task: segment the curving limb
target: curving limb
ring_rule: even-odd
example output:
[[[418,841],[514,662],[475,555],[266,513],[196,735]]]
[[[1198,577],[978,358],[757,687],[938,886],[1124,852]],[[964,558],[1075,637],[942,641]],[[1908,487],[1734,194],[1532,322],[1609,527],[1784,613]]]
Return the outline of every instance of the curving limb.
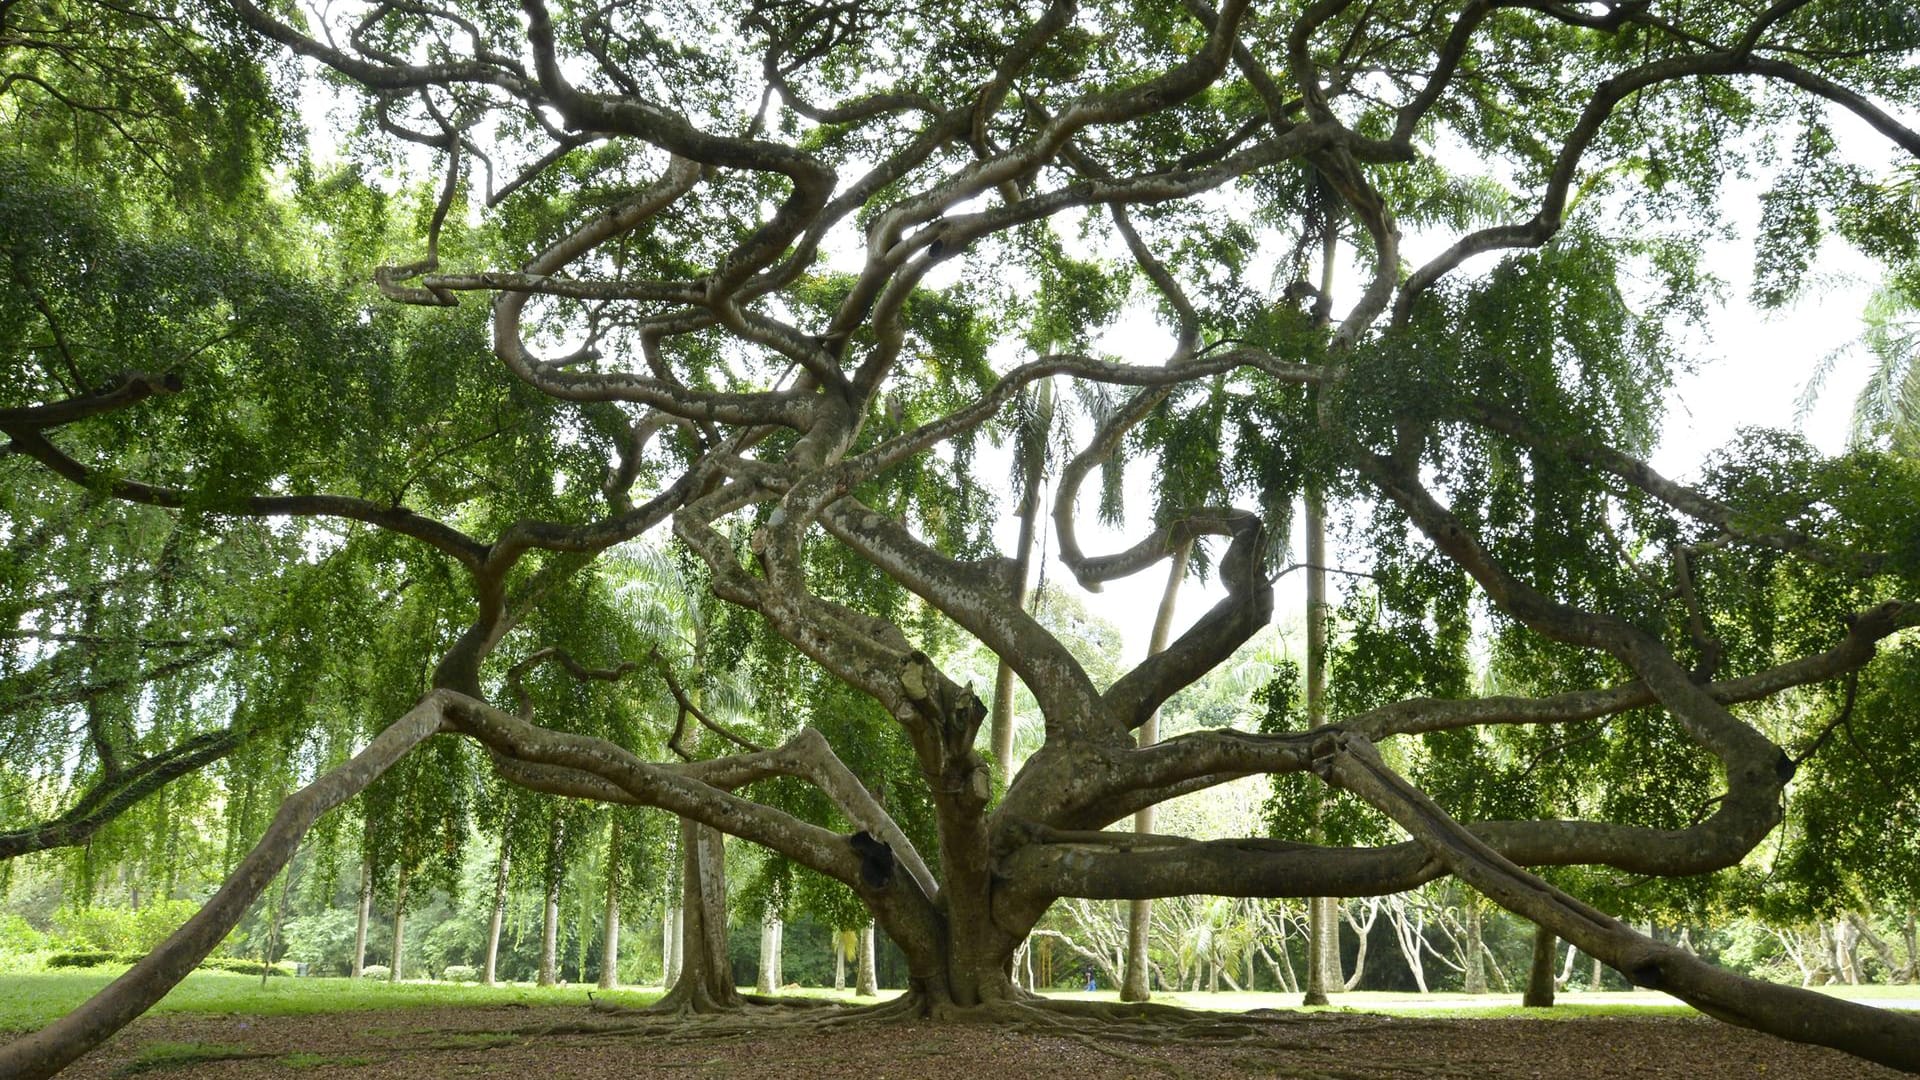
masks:
[[[161,999],[221,943],[289,861],[317,817],[361,791],[420,744],[442,730],[452,695],[434,692],[375,737],[363,751],[283,800],[264,834],[217,891],[186,923],[118,978],[75,1009],[40,1030],[0,1046],[0,1074],[25,1080],[42,1080],[53,1075],[106,1040]]]
[[[1427,796],[1386,766],[1370,743],[1350,735],[1320,765],[1330,779],[1393,819],[1445,868],[1492,900],[1542,926],[1627,975],[1637,985],[1662,990],[1722,1020],[1789,1039],[1829,1046],[1909,1072],[1920,1072],[1920,1017],[1858,1004],[1796,988],[1744,977],[1714,966],[1677,947],[1658,943],[1525,871],[1453,819]]]

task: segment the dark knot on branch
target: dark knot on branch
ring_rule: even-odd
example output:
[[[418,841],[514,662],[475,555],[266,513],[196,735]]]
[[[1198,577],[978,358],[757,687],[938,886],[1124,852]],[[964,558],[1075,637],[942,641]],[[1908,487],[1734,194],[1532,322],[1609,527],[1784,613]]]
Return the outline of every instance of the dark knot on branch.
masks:
[[[849,836],[849,843],[860,860],[860,873],[862,881],[871,889],[885,889],[893,879],[897,864],[890,845],[876,838],[866,831],[862,830]]]

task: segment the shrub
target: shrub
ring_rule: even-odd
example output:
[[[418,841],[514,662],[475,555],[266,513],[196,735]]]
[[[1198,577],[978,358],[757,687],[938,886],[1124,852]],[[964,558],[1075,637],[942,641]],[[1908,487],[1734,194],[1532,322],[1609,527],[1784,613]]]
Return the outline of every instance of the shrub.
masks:
[[[461,983],[478,982],[479,974],[477,969],[468,965],[450,965],[444,969],[443,976],[446,981]]]
[[[143,953],[153,950],[198,911],[201,903],[191,900],[176,899],[150,901],[133,915],[133,939],[130,946],[132,950]]]
[[[55,914],[56,943],[66,951],[74,953],[89,952],[125,953],[134,950],[141,935],[137,913],[128,909],[90,906],[62,910]]]
[[[351,966],[357,926],[357,915],[352,912],[331,909],[319,913],[289,920],[283,929],[288,959],[309,963],[314,973],[347,973]]]
[[[48,947],[48,937],[34,929],[24,918],[16,914],[0,914],[0,955],[16,955],[40,951]]]
[[[369,965],[363,968],[362,977],[370,980],[385,981],[391,978],[391,969],[383,965]]]

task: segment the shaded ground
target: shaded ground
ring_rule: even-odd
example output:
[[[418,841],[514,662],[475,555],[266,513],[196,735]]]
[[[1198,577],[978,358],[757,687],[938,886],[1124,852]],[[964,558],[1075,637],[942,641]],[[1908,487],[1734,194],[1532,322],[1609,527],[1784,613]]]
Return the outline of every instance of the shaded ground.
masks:
[[[902,1023],[855,1026],[827,1034],[802,1029],[747,1035],[542,1034],[544,1029],[606,1024],[609,1020],[578,1007],[494,1006],[288,1016],[169,1015],[146,1017],[63,1075],[83,1080],[137,1076],[160,1080],[246,1080],[281,1077],[423,1080],[495,1076],[525,1080],[690,1078],[858,1077],[862,1080],[1019,1080],[1029,1077],[1131,1077],[1536,1078],[1749,1077],[1892,1078],[1903,1075],[1824,1049],[1792,1044],[1695,1018],[1439,1019],[1348,1013],[1269,1013],[1256,1017],[1219,1016],[1205,1040],[1155,1045],[1127,1041],[1127,1027],[1103,1028],[1074,1020],[1074,1035],[1027,1034],[986,1027]]]

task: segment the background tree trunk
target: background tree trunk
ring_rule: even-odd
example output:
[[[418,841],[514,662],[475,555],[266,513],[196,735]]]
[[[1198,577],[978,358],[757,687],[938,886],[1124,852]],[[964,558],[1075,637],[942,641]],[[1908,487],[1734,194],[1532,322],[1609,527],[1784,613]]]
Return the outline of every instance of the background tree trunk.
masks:
[[[1901,979],[1902,983],[1913,984],[1920,981],[1920,928],[1916,925],[1920,920],[1913,909],[1909,909],[1906,913],[1903,929],[1903,934],[1906,956],[1905,966]]]
[[[1858,950],[1860,942],[1860,935],[1857,927],[1844,916],[1833,921],[1832,934],[1834,945],[1833,958],[1837,979],[1849,985],[1858,985],[1860,981]]]
[[[564,844],[564,826],[556,816],[550,828],[547,861],[545,869],[542,942],[536,983],[540,986],[554,986],[558,980],[558,932],[560,896],[564,873],[561,857]]]
[[[680,837],[682,856],[682,901],[676,978],[670,992],[653,1007],[658,1010],[702,1013],[741,1008],[745,1003],[733,981],[728,947],[724,853],[724,833],[682,818]]]
[[[1368,917],[1362,922],[1354,918],[1350,909],[1343,903],[1336,901],[1336,917],[1343,917],[1356,936],[1357,944],[1353,970],[1340,985],[1339,989],[1351,991],[1358,987],[1363,977],[1368,956],[1371,931],[1384,904],[1378,897],[1362,901]],[[1335,963],[1338,971],[1339,956],[1336,949]]]
[[[607,884],[604,914],[602,964],[598,985],[603,989],[611,989],[618,985],[618,962],[621,925],[620,907],[621,891],[620,857],[621,823],[617,816],[610,827],[607,860]]]
[[[761,925],[759,958],[756,987],[756,993],[769,996],[777,991],[779,985],[776,971],[779,946],[778,931],[778,920],[769,913],[763,920]]]
[[[509,877],[509,856],[506,842],[503,836],[497,862],[496,885],[489,926],[481,984],[488,986],[496,985],[498,952],[506,907]]]
[[[1150,998],[1149,955],[1152,901],[1143,899],[1129,902],[1127,948],[1123,978],[1119,991],[1120,1000],[1130,1002],[1146,1001]],[[1178,545],[1172,557],[1167,580],[1150,635],[1148,656],[1156,655],[1166,648],[1180,586],[1186,575],[1193,543],[1189,540]],[[1145,748],[1157,742],[1158,709],[1138,729],[1137,744]],[[1150,805],[1136,812],[1134,822],[1135,833],[1151,833],[1154,827],[1155,809]]]
[[[1463,978],[1463,990],[1469,994],[1484,994],[1488,991],[1483,948],[1482,913],[1477,902],[1470,900],[1465,906],[1466,963]]]
[[[1052,379],[1043,379],[1034,390],[1035,412],[1032,426],[1016,446],[1022,477],[1021,501],[1018,505],[1019,533],[1013,557],[1015,564],[1014,606],[1025,609],[1028,601],[1031,558],[1040,506],[1040,485],[1045,469],[1046,444],[1052,416]],[[1002,789],[1012,780],[1012,765],[1014,672],[1004,658],[997,665],[990,725],[990,745]]]
[[[359,978],[363,976],[373,895],[370,861],[363,856],[361,864],[361,877],[354,952],[350,973],[352,978]]]
[[[1304,529],[1305,533],[1307,632],[1306,703],[1310,728],[1326,724],[1326,622],[1328,615],[1326,592],[1324,498],[1318,490],[1309,489],[1305,498]],[[1308,900],[1308,942],[1306,1005],[1328,1005],[1328,994],[1345,991],[1339,947],[1339,901],[1333,898],[1312,898]]]
[[[684,916],[681,907],[677,905],[668,905],[665,909],[663,928],[663,987],[669,988],[677,983],[683,966]]]
[[[856,958],[856,996],[873,997],[878,995],[876,969],[874,924],[870,922],[860,930]]]
[[[847,960],[844,936],[847,931],[835,930],[832,937],[832,944],[834,959],[834,975],[833,988],[836,992],[845,991],[846,959]]]
[[[404,933],[410,871],[403,865],[400,869],[396,885],[389,981],[399,983],[403,977],[404,945]]]
[[[1545,1008],[1553,1006],[1555,997],[1558,938],[1553,932],[1543,927],[1536,926],[1534,937],[1533,952],[1527,987],[1523,997],[1523,1006]]]

